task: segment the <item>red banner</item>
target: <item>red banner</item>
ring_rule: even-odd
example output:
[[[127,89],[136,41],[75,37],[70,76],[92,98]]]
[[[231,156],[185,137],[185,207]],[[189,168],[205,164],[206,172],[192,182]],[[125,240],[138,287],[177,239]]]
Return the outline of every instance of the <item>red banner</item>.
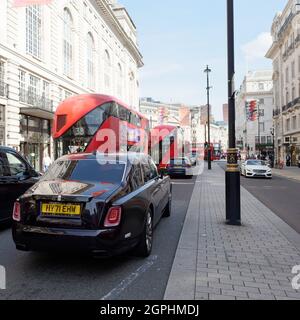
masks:
[[[258,117],[258,104],[257,100],[246,101],[246,107],[247,121],[256,121]]]
[[[52,0],[14,0],[13,4],[11,5],[14,7],[21,7],[33,5],[43,5],[48,4],[52,2]]]

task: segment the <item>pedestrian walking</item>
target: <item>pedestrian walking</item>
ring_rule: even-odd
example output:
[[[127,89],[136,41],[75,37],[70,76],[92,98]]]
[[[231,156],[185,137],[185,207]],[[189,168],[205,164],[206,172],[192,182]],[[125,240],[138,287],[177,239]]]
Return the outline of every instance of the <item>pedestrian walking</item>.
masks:
[[[291,166],[291,158],[290,154],[287,154],[286,157],[286,166],[289,167]]]
[[[46,172],[47,172],[47,171],[49,168],[52,162],[52,161],[49,155],[47,153],[43,159],[43,171]]]

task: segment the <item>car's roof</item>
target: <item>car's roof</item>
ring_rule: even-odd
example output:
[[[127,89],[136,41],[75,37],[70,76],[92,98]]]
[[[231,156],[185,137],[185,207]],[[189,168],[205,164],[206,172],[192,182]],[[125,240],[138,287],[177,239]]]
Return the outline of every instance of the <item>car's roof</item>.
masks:
[[[1,146],[0,144],[0,150],[5,151],[9,151],[18,152],[16,150],[10,147],[5,146]]]
[[[133,159],[139,160],[144,159],[150,157],[146,154],[133,152],[123,153],[114,153],[106,154],[94,152],[95,153],[87,153],[69,154],[61,157],[60,160],[69,160],[73,161],[84,160],[99,160],[103,159],[106,161],[112,161],[129,162]]]

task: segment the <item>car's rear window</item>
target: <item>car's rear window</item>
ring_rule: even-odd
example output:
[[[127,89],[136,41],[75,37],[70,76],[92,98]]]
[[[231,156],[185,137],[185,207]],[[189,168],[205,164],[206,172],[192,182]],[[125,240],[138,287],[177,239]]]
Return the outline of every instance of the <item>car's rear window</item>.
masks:
[[[171,159],[170,162],[172,165],[181,165],[190,164],[190,161],[188,159],[184,158],[177,158],[175,159]]]
[[[95,160],[87,160],[78,160],[74,161],[70,160],[58,160],[50,167],[48,171],[42,179],[44,181],[57,179],[70,180],[91,182],[104,183],[111,183],[113,184],[120,183],[122,180],[125,168],[125,163],[112,163],[108,162],[104,164],[101,164]]]

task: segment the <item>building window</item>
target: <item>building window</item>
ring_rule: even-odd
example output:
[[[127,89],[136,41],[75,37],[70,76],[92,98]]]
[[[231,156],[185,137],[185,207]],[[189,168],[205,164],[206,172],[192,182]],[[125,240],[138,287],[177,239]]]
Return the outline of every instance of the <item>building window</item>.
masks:
[[[94,54],[95,45],[94,47],[94,41],[93,37],[91,33],[88,33],[87,38],[87,70],[88,86],[90,89],[94,89],[95,85],[95,75]]]
[[[259,123],[260,128],[260,132],[264,132],[265,130],[265,123],[263,122],[261,123]]]
[[[5,110],[3,105],[0,105],[0,125],[4,123],[5,115]]]
[[[108,90],[110,87],[110,81],[111,65],[111,61],[109,53],[106,49],[104,54],[105,70],[105,86]]]
[[[290,93],[286,92],[286,104],[290,103],[289,102],[289,94]]]
[[[265,104],[265,100],[262,98],[260,99],[259,100],[259,105],[264,105]]]
[[[4,83],[5,71],[5,66],[4,61],[0,61],[0,84]]]
[[[268,145],[272,144],[272,138],[273,137],[269,136],[267,138],[267,143]]]
[[[33,75],[29,75],[29,79],[28,94],[28,99],[27,103],[33,105],[35,105],[35,100],[36,102],[38,95],[39,97],[40,85],[40,79],[37,77]]]
[[[64,31],[63,48],[64,68],[64,74],[71,77],[72,75],[73,54],[73,38],[72,34],[73,22],[72,17],[69,10],[66,7],[64,10]]]
[[[23,70],[19,70],[19,98],[21,102],[26,102],[26,77],[25,79],[26,74]]]
[[[295,61],[293,61],[291,66],[292,72],[292,79],[296,78],[295,77]]]
[[[263,109],[259,109],[259,115],[260,117],[264,117],[265,115],[265,110]]]
[[[119,97],[122,97],[122,89],[123,77],[123,73],[122,68],[120,63],[118,63],[118,78],[117,93]]]
[[[4,61],[0,61],[0,96],[5,96],[5,85],[4,81],[5,77],[5,66]]]
[[[259,83],[259,90],[264,90],[264,83]]]
[[[294,86],[292,89],[292,101],[294,101],[296,97],[296,90]]]
[[[34,56],[34,57],[41,58],[41,7],[38,5],[33,5],[31,6],[27,6],[26,9],[26,50],[27,54],[30,54]]]
[[[293,116],[292,121],[292,130],[296,130],[297,124],[297,117],[295,116]]]
[[[289,83],[289,68],[286,68],[286,83]]]
[[[290,130],[290,119],[287,119],[286,122],[286,132],[289,132]]]
[[[47,101],[50,97],[50,86],[49,82],[48,82],[44,80],[43,79],[42,95],[43,99],[47,99]]]

